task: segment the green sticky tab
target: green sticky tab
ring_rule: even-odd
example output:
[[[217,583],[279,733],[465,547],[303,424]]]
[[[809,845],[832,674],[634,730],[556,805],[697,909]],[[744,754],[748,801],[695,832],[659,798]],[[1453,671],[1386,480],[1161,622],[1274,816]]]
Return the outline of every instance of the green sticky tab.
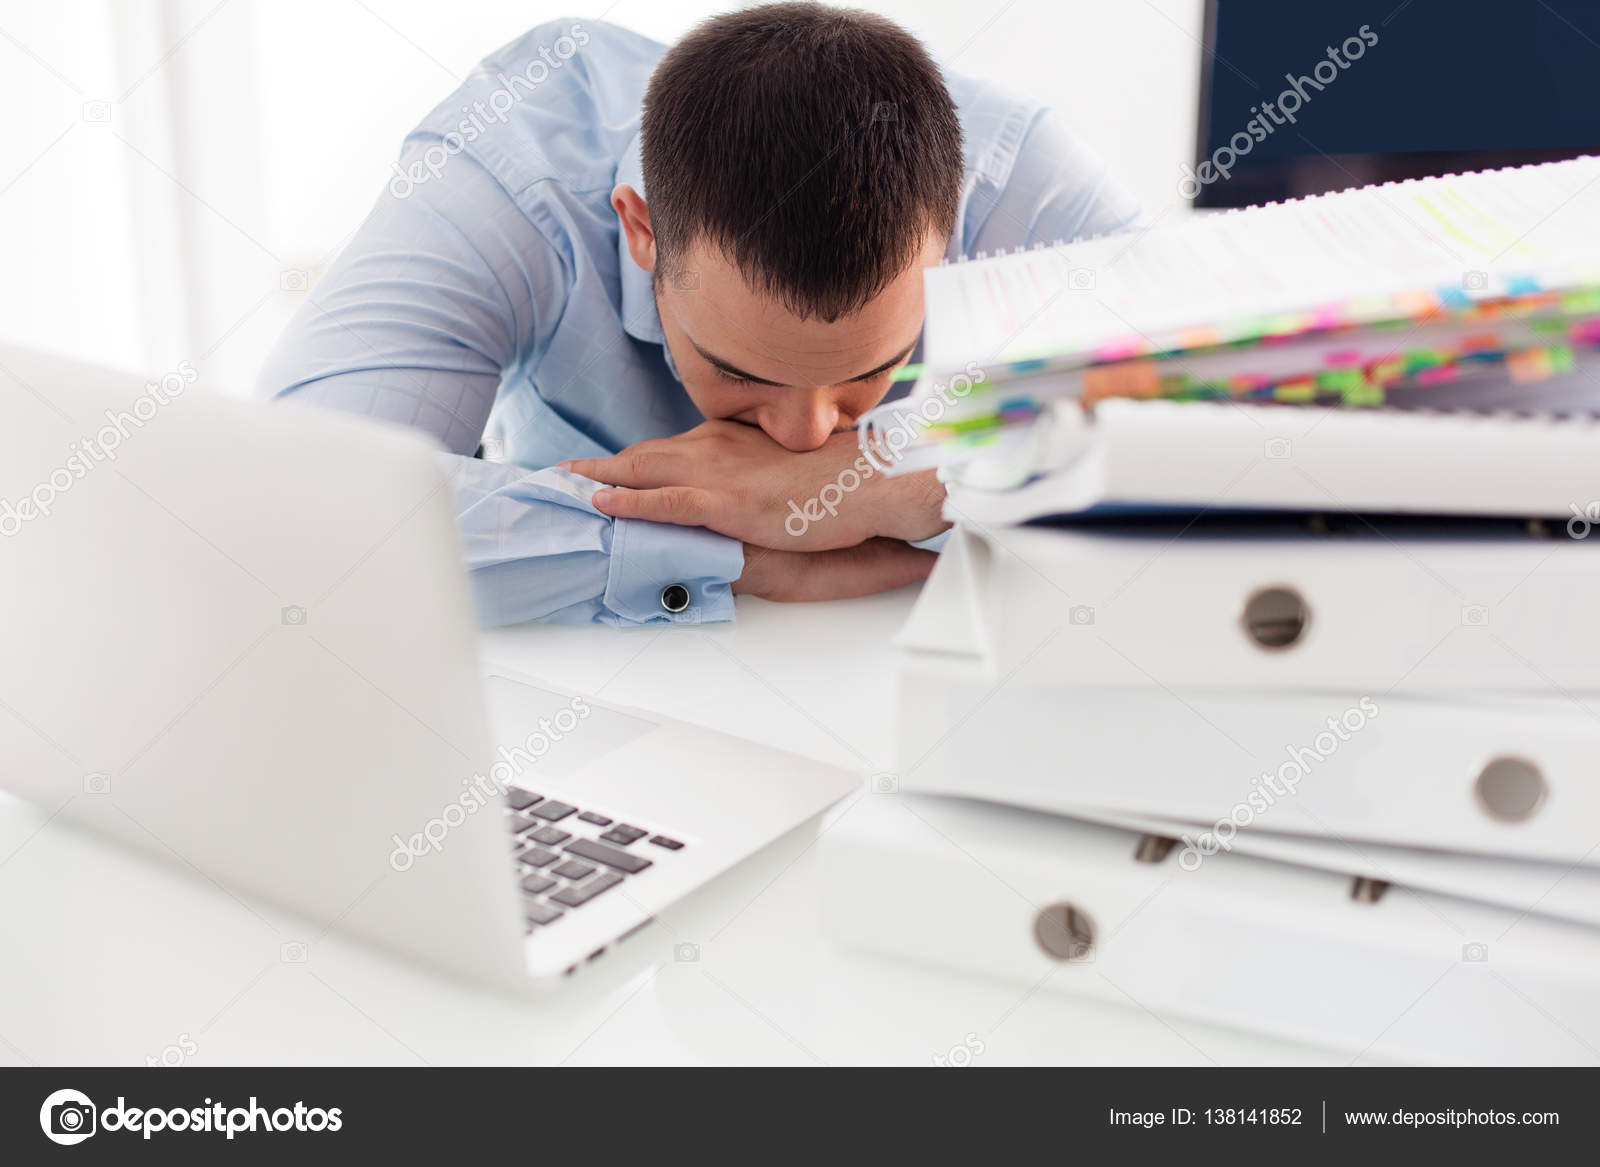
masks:
[[[922,375],[924,366],[920,364],[908,364],[893,371],[890,381],[895,382],[914,380]]]
[[[1578,290],[1562,296],[1560,302],[1563,311],[1571,313],[1586,313],[1600,310],[1600,288]]]

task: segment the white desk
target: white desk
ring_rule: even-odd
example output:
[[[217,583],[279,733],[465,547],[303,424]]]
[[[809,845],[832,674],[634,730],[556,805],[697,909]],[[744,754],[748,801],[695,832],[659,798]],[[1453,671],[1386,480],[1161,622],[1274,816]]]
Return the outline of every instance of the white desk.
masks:
[[[984,1045],[978,1064],[1315,1063],[1343,1061],[1330,1053],[1119,1007],[867,957],[839,949],[821,932],[816,831],[792,836],[721,880],[552,996],[519,1001],[448,982],[362,947],[330,938],[312,942],[303,963],[282,960],[284,942],[306,939],[280,913],[245,905],[197,877],[108,848],[15,799],[0,798],[0,1063],[144,1065],[151,1058],[194,1064],[473,1064],[872,1063],[929,1065],[974,1034]],[[868,774],[888,766],[889,638],[905,616],[911,592],[847,602],[794,607],[742,600],[737,623],[713,628],[633,632],[525,626],[487,636],[484,655],[571,688],[765,741]],[[697,946],[698,960],[674,960],[679,945]]]

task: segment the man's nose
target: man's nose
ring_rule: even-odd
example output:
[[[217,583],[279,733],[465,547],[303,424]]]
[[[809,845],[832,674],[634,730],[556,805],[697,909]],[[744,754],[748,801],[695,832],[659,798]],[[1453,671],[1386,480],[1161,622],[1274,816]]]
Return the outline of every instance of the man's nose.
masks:
[[[773,405],[758,415],[759,424],[767,434],[785,448],[795,452],[807,452],[818,448],[825,443],[838,424],[839,414],[836,404],[820,395],[815,395]]]

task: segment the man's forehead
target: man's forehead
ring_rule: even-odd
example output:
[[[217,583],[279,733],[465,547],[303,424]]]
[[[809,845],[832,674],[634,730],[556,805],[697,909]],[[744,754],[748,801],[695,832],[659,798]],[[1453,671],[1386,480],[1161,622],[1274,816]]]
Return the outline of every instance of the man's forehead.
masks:
[[[726,258],[698,248],[686,254],[665,296],[679,326],[703,356],[751,375],[780,384],[827,384],[854,379],[903,354],[919,336],[922,316],[922,288],[920,264],[901,275],[860,310],[830,323],[814,317],[802,318],[784,305],[779,297],[755,286]]]

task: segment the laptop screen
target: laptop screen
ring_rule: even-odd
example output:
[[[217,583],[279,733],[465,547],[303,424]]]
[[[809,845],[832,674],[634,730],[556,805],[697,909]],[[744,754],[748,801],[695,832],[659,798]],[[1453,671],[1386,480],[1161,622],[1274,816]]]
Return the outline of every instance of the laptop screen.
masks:
[[[1521,4],[1499,0],[1319,0],[1314,4],[1284,4],[1279,0],[1207,0],[1194,179],[1185,179],[1183,193],[1201,207],[1237,207],[1391,180],[1559,159],[1600,151],[1600,103],[1594,100],[1594,78],[1600,62],[1600,0],[1545,0]]]
[[[495,752],[493,761],[500,768],[495,775],[514,785],[537,790],[541,781],[566,781],[600,758],[659,728],[655,722],[579,697],[573,697],[499,675],[490,675],[485,685]]]

